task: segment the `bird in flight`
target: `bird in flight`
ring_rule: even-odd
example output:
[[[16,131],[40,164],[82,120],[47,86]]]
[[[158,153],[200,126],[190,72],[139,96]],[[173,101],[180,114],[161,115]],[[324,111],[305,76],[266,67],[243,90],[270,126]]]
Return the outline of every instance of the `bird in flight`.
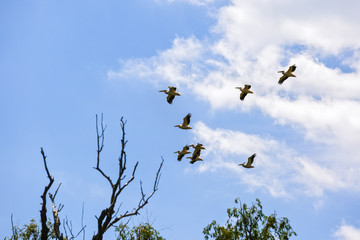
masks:
[[[169,90],[161,90],[158,92],[165,92],[163,93],[167,94],[167,102],[170,104],[172,104],[173,100],[174,100],[175,96],[180,96],[182,95],[178,92],[176,92],[176,87],[170,86],[168,86]]]
[[[251,87],[251,85],[249,85],[245,84],[244,88],[240,87],[235,87],[236,89],[240,89],[241,93],[240,94],[240,100],[242,100],[242,102],[245,98],[245,97],[248,93],[253,94],[253,92],[249,90]]]
[[[200,155],[202,149],[207,149],[202,145],[204,144],[199,143],[195,146],[194,144],[188,146],[195,148],[194,149],[193,156],[198,155]]]
[[[177,160],[180,161],[181,161],[183,157],[187,154],[192,153],[189,151],[187,151],[191,148],[187,145],[183,147],[182,151],[177,151],[173,153],[177,153],[178,155]]]
[[[186,158],[191,159],[190,162],[190,164],[193,164],[198,161],[204,161],[202,160],[204,159],[200,158],[200,154],[196,155],[192,154],[194,155],[192,157],[188,157]]]
[[[174,127],[179,127],[181,129],[192,129],[189,125],[190,123],[191,113],[189,113],[184,117],[183,122],[183,123],[179,125],[175,125]]]
[[[254,159],[256,156],[255,152],[254,154],[249,157],[247,162],[245,165],[245,162],[241,164],[237,164],[244,167],[245,168],[254,168],[254,166],[252,165],[254,161]]]
[[[204,159],[200,158],[201,150],[206,148],[201,144],[199,142],[197,145],[191,144],[193,145],[189,145],[190,148],[190,146],[194,148],[194,151],[191,157],[188,157],[186,158],[191,159],[190,163],[193,164],[198,161],[204,161],[202,160]]]
[[[290,66],[286,72],[282,71],[278,71],[278,73],[282,73],[284,75],[282,76],[281,76],[278,82],[280,84],[281,84],[287,79],[290,77],[296,77],[293,73],[296,69],[295,63],[294,65]]]

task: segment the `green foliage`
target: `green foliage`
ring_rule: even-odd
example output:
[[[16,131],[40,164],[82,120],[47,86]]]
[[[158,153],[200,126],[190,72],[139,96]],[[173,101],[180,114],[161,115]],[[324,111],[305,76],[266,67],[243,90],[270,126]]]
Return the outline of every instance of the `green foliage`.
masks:
[[[26,224],[22,227],[16,226],[18,225],[12,226],[12,230],[13,234],[10,238],[5,238],[5,240],[40,240],[41,238],[41,231],[35,219],[31,219],[29,224]],[[53,229],[53,226],[49,219],[47,223],[48,228],[49,226],[50,231],[50,235],[48,239],[56,239]]]
[[[155,229],[148,223],[140,224],[138,226],[134,226],[131,230],[126,224],[119,223],[121,224],[117,227],[116,227],[115,231],[119,233],[119,234],[116,239],[117,240],[166,240],[166,239],[160,236],[159,232]]]
[[[245,203],[241,205],[239,199],[235,199],[235,203],[240,205],[239,209],[236,207],[227,209],[228,219],[225,226],[221,226],[214,221],[204,228],[203,232],[206,240],[213,238],[216,240],[288,240],[293,235],[298,235],[293,230],[289,223],[289,221],[286,217],[282,218],[278,218],[275,212],[269,216],[265,215],[262,210],[262,206],[260,200],[256,198],[256,203],[249,208]]]

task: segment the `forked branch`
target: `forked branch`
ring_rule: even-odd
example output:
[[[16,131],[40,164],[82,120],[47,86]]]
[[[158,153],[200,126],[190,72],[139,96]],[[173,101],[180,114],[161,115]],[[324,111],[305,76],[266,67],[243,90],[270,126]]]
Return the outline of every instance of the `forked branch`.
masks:
[[[163,165],[164,160],[162,157],[162,161],[157,171],[156,176],[154,181],[153,190],[147,197],[143,190],[142,183],[140,181],[140,187],[141,197],[137,205],[134,209],[130,211],[126,211],[122,215],[117,216],[117,210],[115,213],[115,207],[118,199],[122,191],[134,180],[136,171],[138,166],[138,162],[136,162],[133,168],[131,177],[125,180],[126,177],[125,172],[127,164],[127,157],[125,149],[127,143],[125,131],[126,120],[125,122],[122,117],[120,120],[120,125],[122,133],[121,146],[121,150],[120,155],[118,159],[119,163],[119,168],[118,175],[115,182],[100,168],[101,153],[103,149],[104,145],[104,135],[106,127],[103,123],[103,116],[101,115],[100,125],[98,121],[98,117],[96,114],[96,122],[97,144],[98,147],[97,152],[97,164],[95,168],[110,183],[112,190],[110,198],[109,206],[101,211],[101,214],[97,217],[98,225],[97,233],[93,236],[93,240],[102,240],[103,236],[106,231],[120,220],[124,218],[139,214],[139,211],[148,203],[150,199],[158,189],[160,179],[160,175],[161,169]]]

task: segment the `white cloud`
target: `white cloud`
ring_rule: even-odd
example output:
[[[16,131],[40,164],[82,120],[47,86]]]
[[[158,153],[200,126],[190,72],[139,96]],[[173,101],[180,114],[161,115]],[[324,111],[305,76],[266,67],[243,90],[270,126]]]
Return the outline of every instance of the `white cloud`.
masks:
[[[266,0],[247,0],[239,1],[233,0],[232,4],[220,9],[218,17],[218,23],[214,30],[223,35],[222,41],[227,44],[231,49],[236,48],[241,51],[246,49],[252,51],[262,48],[269,45],[281,45],[300,44],[316,48],[323,51],[336,53],[344,48],[349,47],[359,48],[360,44],[357,40],[360,36],[359,32],[353,30],[359,28],[360,17],[355,9],[360,9],[360,4],[357,0],[343,2],[335,1],[320,0],[315,2],[310,0],[300,1],[276,0],[272,1]]]
[[[108,78],[141,78],[157,85],[171,82],[183,93],[192,94],[198,99],[209,102],[213,109],[247,111],[259,109],[276,123],[289,125],[303,132],[305,138],[316,144],[322,143],[328,146],[321,159],[316,159],[286,150],[286,144],[274,140],[221,129],[211,130],[200,124],[197,128],[205,128],[212,138],[197,133],[198,137],[208,142],[211,152],[218,156],[229,154],[240,156],[251,154],[250,149],[259,153],[259,161],[267,175],[252,176],[256,181],[241,179],[249,184],[265,187],[273,195],[285,195],[289,193],[289,175],[294,184],[302,183],[301,191],[313,196],[322,196],[325,190],[334,191],[341,189],[358,189],[360,178],[357,173],[360,169],[358,144],[360,140],[360,41],[360,31],[356,31],[360,26],[360,15],[356,12],[360,7],[360,1],[352,0],[347,1],[325,0],[314,1],[262,0],[234,0],[228,5],[220,8],[217,14],[217,24],[210,30],[208,38],[202,40],[195,37],[174,39],[172,47],[146,59],[133,59],[122,61],[120,70],[108,72]],[[205,163],[200,166],[199,171],[208,171],[221,168],[235,169],[244,176],[250,174],[238,168],[234,162],[222,161],[222,157],[215,158],[209,163]],[[283,85],[276,84],[281,74],[276,71],[285,69],[294,62],[297,66],[296,78],[287,79]],[[351,73],[344,73],[338,68],[330,68],[320,60],[330,56],[353,69]],[[247,96],[244,102],[239,101],[239,91],[233,87],[251,83],[254,94]],[[277,170],[281,173],[277,178],[273,177]],[[281,163],[273,163],[274,159],[281,159]],[[294,50],[294,46],[300,46],[302,50]],[[281,166],[285,163],[289,164],[287,168]]]
[[[356,240],[360,239],[360,229],[350,225],[348,225],[345,223],[343,223],[336,231],[334,234],[334,238],[335,236],[337,240]]]
[[[335,191],[341,189],[347,189],[351,188],[359,190],[359,186],[346,185],[347,172],[337,172],[333,169],[318,164],[313,160],[299,154],[284,143],[275,140],[271,138],[241,132],[222,129],[212,129],[201,122],[197,122],[194,127],[195,140],[203,143],[206,148],[203,152],[204,161],[198,164],[197,171],[202,172],[208,171],[212,172],[225,170],[233,172],[234,175],[238,177],[241,183],[247,185],[249,189],[266,189],[273,197],[291,197],[298,194],[305,194],[309,196],[322,197],[325,191]],[[253,169],[244,169],[236,164],[246,162],[247,158],[254,153],[258,154],[253,165],[257,166]]]

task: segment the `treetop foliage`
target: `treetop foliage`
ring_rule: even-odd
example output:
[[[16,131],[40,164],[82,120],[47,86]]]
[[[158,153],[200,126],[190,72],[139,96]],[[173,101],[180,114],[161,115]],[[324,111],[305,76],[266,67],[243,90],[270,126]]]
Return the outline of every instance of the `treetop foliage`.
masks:
[[[276,212],[275,212],[268,216],[263,213],[262,206],[260,200],[256,198],[256,203],[249,207],[244,202],[242,205],[238,197],[234,202],[240,206],[227,209],[228,220],[224,226],[220,226],[215,220],[204,228],[203,232],[206,240],[210,239],[223,240],[287,240],[293,235],[297,235],[290,225],[289,221],[286,217],[278,218]]]

